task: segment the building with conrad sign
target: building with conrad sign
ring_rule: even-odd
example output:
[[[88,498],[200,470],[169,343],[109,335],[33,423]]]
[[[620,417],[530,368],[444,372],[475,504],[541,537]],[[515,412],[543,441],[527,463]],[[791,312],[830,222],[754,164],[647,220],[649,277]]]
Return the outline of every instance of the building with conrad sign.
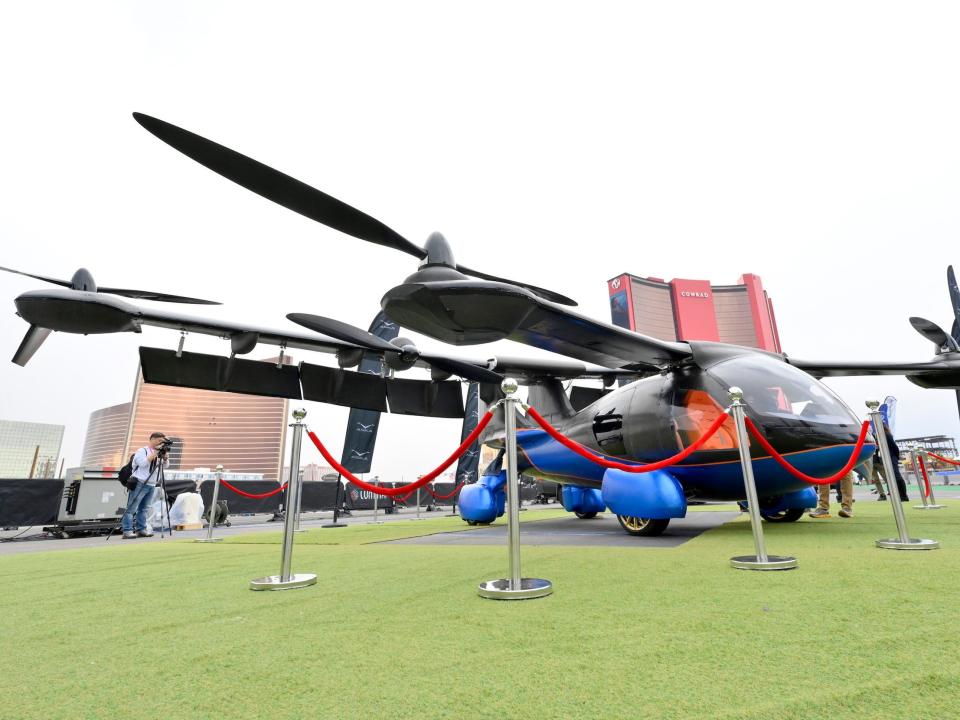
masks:
[[[748,346],[781,353],[781,346],[772,302],[757,275],[744,274],[733,285],[712,285],[708,280],[675,279],[668,281],[654,277],[643,278],[625,273],[608,280],[612,320],[614,324],[660,339],[670,341],[707,340]]]

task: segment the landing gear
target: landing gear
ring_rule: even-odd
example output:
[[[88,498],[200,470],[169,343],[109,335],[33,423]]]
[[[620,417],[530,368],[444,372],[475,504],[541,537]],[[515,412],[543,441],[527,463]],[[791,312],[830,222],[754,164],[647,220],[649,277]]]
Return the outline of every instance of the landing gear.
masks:
[[[596,511],[586,512],[575,511],[575,515],[580,519],[591,519],[596,517],[598,513]]]
[[[777,523],[795,522],[804,516],[804,509],[797,509],[793,508],[774,512],[768,512],[761,509],[760,512],[761,517],[768,522]]]
[[[622,515],[617,515],[617,518],[622,527],[627,533],[635,536],[652,537],[661,535],[667,527],[670,521],[669,519],[658,519],[644,518]]]

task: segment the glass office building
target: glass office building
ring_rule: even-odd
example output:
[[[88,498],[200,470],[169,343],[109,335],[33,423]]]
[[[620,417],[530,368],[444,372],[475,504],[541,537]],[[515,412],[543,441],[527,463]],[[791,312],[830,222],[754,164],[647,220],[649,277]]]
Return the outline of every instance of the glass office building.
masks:
[[[64,426],[38,423],[0,420],[0,478],[52,478],[57,477]]]

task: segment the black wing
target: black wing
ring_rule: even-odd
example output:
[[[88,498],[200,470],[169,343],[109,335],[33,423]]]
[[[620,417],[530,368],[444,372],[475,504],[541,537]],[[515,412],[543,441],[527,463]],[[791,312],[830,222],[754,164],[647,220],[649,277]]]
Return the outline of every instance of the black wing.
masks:
[[[858,362],[817,362],[786,357],[788,363],[818,378],[827,377],[892,375],[902,375],[915,384],[927,388],[960,388],[960,353],[946,353],[930,361],[909,363],[876,361]]]

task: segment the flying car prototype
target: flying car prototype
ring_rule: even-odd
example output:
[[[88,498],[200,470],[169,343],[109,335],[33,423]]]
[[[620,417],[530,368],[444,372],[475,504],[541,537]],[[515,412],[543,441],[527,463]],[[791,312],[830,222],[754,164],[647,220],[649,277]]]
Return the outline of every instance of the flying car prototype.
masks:
[[[31,326],[12,360],[24,366],[52,330],[88,334],[133,331],[150,324],[182,332],[177,350],[140,347],[141,368],[147,382],[311,400],[381,411],[435,417],[463,417],[461,378],[480,384],[482,398],[488,405],[500,397],[499,381],[509,374],[528,387],[528,402],[563,433],[599,454],[628,463],[644,464],[670,457],[697,440],[729,403],[728,388],[742,387],[748,414],[777,451],[806,474],[825,477],[846,465],[861,427],[857,416],[819,379],[826,376],[900,374],[922,387],[960,389],[960,330],[949,335],[932,322],[911,317],[914,327],[936,345],[936,356],[927,362],[811,362],[741,346],[710,342],[665,342],[587,317],[570,309],[576,302],[551,290],[473,270],[457,263],[450,245],[440,233],[431,234],[422,248],[372,217],[316,189],[241,154],[162,120],[135,113],[134,118],[151,133],[204,166],[264,197],[345,234],[406,253],[419,259],[419,269],[383,296],[380,306],[390,319],[401,326],[452,345],[473,345],[507,339],[556,353],[557,359],[465,359],[421,352],[403,337],[388,342],[356,327],[318,315],[293,312],[286,317],[311,332],[272,330],[135,306],[114,296],[181,302],[210,302],[143,291],[97,287],[88,272],[79,270],[71,282],[30,275],[65,287],[24,293],[15,299],[17,312]],[[638,475],[601,467],[568,450],[530,422],[521,421],[517,439],[521,472],[561,483],[564,508],[585,518],[607,509],[616,514],[627,533],[657,535],[694,500],[743,501],[745,494],[731,420],[696,452],[671,468]],[[769,521],[795,521],[816,502],[812,486],[787,473],[759,447],[751,447],[761,514]],[[459,496],[462,518],[471,523],[489,523],[503,511],[505,474],[497,460]],[[336,354],[339,367],[264,363],[242,359],[260,343]],[[192,332],[229,338],[229,358],[183,351],[183,335]],[[385,372],[378,376],[350,371],[366,353],[380,354]],[[503,444],[503,423],[493,422],[480,440],[495,447]],[[401,379],[392,374],[417,366],[430,370],[430,380]],[[960,320],[960,298],[951,268],[949,275],[955,316]],[[564,387],[565,382],[580,379],[601,380],[603,387]],[[857,461],[868,460],[876,446],[868,442]]]

